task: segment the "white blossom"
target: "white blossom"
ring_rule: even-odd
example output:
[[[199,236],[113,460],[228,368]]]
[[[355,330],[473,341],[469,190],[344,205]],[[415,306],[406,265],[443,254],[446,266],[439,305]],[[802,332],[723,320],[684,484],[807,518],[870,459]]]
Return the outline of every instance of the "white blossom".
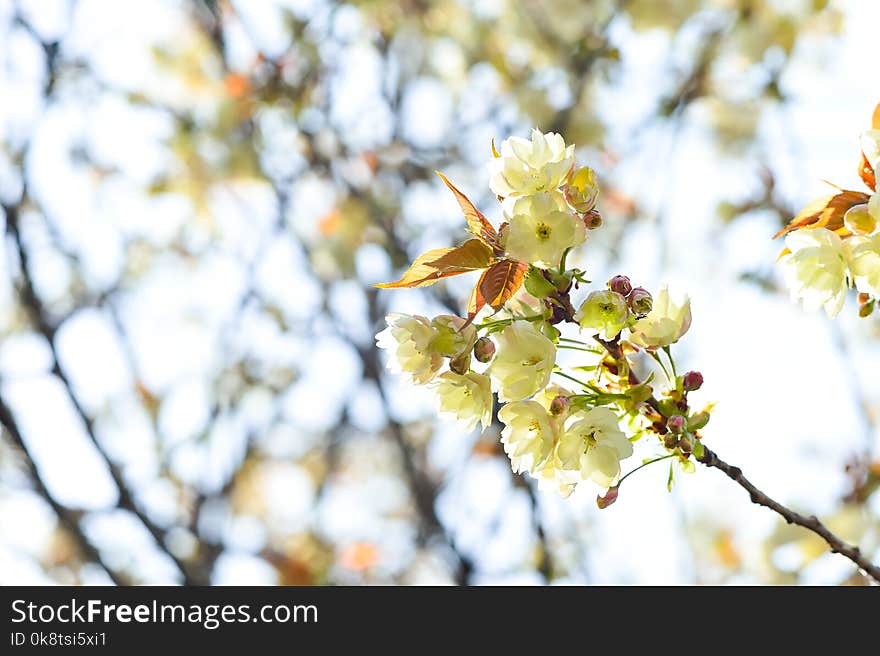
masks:
[[[479,422],[484,430],[491,424],[492,418],[493,398],[489,378],[483,374],[472,372],[460,375],[450,371],[445,372],[435,379],[432,383],[436,396],[439,410],[442,414],[450,415],[456,419],[464,430],[472,431]]]
[[[406,374],[414,384],[425,384],[435,376],[442,366],[444,358],[430,347],[436,333],[428,319],[422,316],[391,313],[386,316],[387,328],[376,335],[377,347],[387,350],[389,356],[387,366],[392,372]]]
[[[679,340],[688,330],[691,324],[691,312],[690,299],[686,296],[674,301],[667,288],[663,287],[653,300],[652,308],[647,316],[637,321],[631,328],[631,341],[645,348],[656,348],[668,346]]]
[[[869,237],[852,237],[846,240],[845,244],[849,255],[851,276],[858,291],[869,294],[875,298],[880,298],[880,234]]]
[[[562,469],[578,471],[582,480],[590,480],[602,488],[609,488],[620,475],[620,461],[631,456],[633,452],[632,444],[620,429],[617,416],[610,409],[603,407],[595,407],[584,413],[578,413],[571,418],[561,436],[557,448],[557,455]]]
[[[493,360],[487,371],[491,377],[494,388],[502,402],[519,401],[535,394],[547,385],[555,363],[556,353],[556,346],[529,321],[515,321],[503,329],[496,338],[497,350]]]
[[[805,307],[814,310],[822,306],[829,317],[835,317],[842,308],[849,283],[848,253],[840,237],[830,230],[823,228],[797,230],[787,236],[785,242],[790,253],[782,259],[787,284],[794,299],[802,299]]]
[[[555,133],[542,134],[538,129],[532,130],[531,141],[518,137],[510,137],[502,143],[499,157],[493,159],[489,164],[490,176],[490,187],[495,194],[502,197],[533,194],[538,192],[558,189],[563,183],[574,165],[574,145],[566,146],[562,137]]]
[[[571,213],[559,193],[540,193],[530,196],[517,198],[514,202],[509,204],[511,215],[505,238],[505,247],[508,254],[513,259],[546,267],[558,266],[565,250],[580,245],[585,240],[586,230],[583,221]]]
[[[533,400],[507,403],[498,412],[499,419],[505,424],[501,434],[501,441],[510,460],[513,471],[519,473],[528,472],[534,475],[539,471],[553,451],[556,442],[558,426],[542,405]]]

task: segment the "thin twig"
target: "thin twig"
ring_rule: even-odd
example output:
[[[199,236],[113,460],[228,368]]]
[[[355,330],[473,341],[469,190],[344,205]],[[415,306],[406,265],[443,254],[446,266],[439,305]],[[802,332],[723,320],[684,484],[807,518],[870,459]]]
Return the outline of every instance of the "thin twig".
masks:
[[[750,498],[753,503],[769,508],[781,516],[790,524],[796,524],[814,533],[823,539],[829,546],[832,552],[840,554],[847,558],[857,565],[860,569],[880,583],[880,567],[876,566],[864,556],[858,547],[848,544],[834,534],[815,516],[804,516],[790,509],[771,498],[748,480],[743,474],[740,468],[729,464],[719,458],[713,451],[704,447],[704,455],[697,460],[709,467],[718,469],[750,493]]]
[[[861,552],[859,548],[848,544],[834,534],[814,516],[804,516],[790,509],[771,498],[745,478],[740,468],[730,465],[722,460],[713,452],[704,446],[704,455],[696,460],[709,467],[719,469],[742,487],[747,490],[753,503],[769,508],[781,516],[790,524],[796,524],[818,535],[830,546],[832,552],[843,555],[880,583],[880,568],[870,562]],[[619,344],[602,340],[597,337],[596,341],[603,345],[612,356],[619,360],[622,356]],[[629,380],[631,385],[641,384],[638,378],[630,369]],[[653,396],[645,402],[656,411],[659,404]]]
[[[30,315],[33,325],[46,340],[53,358],[52,372],[61,383],[76,413],[83,423],[87,436],[106,466],[118,490],[119,497],[118,506],[132,513],[138,518],[155,540],[159,549],[174,562],[180,571],[187,585],[196,585],[200,583],[191,579],[186,566],[165,544],[165,531],[152,521],[136,502],[124,479],[121,469],[108,455],[98,440],[93,419],[82,405],[65,370],[61,365],[56,343],[58,326],[50,319],[49,314],[34,287],[29,256],[21,235],[19,223],[21,206],[27,201],[24,191],[18,205],[4,205],[3,209],[6,216],[6,229],[12,238],[19,260],[20,274],[19,299]]]
[[[22,436],[11,409],[0,395],[0,422],[6,430],[15,445],[24,454],[24,463],[39,494],[49,505],[56,515],[60,525],[73,537],[82,554],[102,567],[110,578],[116,585],[123,586],[131,583],[127,578],[113,569],[104,559],[99,550],[87,537],[80,524],[80,513],[70,509],[58,502],[50,492],[39,471]]]

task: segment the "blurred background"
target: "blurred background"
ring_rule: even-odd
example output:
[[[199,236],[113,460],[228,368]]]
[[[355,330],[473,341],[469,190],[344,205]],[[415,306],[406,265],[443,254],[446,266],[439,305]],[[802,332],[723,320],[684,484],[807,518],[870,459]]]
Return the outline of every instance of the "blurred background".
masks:
[[[460,241],[464,223],[453,198],[432,172],[440,168],[496,222],[501,214],[488,189],[489,144],[537,126],[578,144],[578,160],[600,172],[604,225],[571,260],[599,283],[620,272],[653,291],[666,283],[693,296],[694,325],[676,351],[679,367],[701,370],[707,381],[693,401],[718,403],[705,442],[774,498],[825,519],[834,530],[880,560],[880,431],[880,332],[876,319],[858,320],[853,298],[835,323],[790,304],[773,261],[782,246],[769,237],[805,203],[827,192],[823,179],[857,190],[858,138],[880,97],[876,44],[880,4],[855,0],[506,0],[222,1],[0,0],[0,204],[5,238],[0,277],[0,584],[101,583],[264,584],[865,583],[851,565],[803,530],[784,526],[719,472],[700,468],[667,492],[665,467],[648,467],[627,481],[615,506],[600,512],[587,485],[568,500],[541,493],[511,470],[494,428],[468,435],[436,417],[430,393],[389,377],[373,339],[387,311],[463,313],[471,275],[423,290],[377,291],[370,284],[393,279],[415,254]]]

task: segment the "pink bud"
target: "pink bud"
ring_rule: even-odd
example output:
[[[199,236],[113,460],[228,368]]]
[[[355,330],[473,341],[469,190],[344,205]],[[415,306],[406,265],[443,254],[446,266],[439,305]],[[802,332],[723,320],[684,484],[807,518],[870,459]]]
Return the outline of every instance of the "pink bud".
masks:
[[[598,508],[603,509],[613,504],[617,499],[619,491],[619,486],[615,486],[608,489],[608,490],[604,496],[597,496],[596,500]]]
[[[488,363],[493,358],[496,348],[492,340],[485,336],[478,339],[475,344],[473,350],[475,359],[482,363]]]
[[[701,373],[696,371],[690,371],[685,373],[682,382],[684,391],[696,391],[703,385],[703,377]]]
[[[637,287],[632,290],[628,298],[629,305],[632,311],[637,315],[645,315],[649,313],[653,306],[653,299],[650,293],[646,290],[640,287]]]
[[[630,280],[627,276],[621,275],[617,275],[608,281],[608,285],[611,290],[625,297],[632,291],[632,285]]]
[[[675,414],[670,417],[667,421],[667,426],[672,433],[679,434],[683,431],[686,425],[686,418],[679,414]]]
[[[569,398],[563,395],[556,395],[551,402],[549,408],[550,415],[559,416],[565,413],[569,406]]]

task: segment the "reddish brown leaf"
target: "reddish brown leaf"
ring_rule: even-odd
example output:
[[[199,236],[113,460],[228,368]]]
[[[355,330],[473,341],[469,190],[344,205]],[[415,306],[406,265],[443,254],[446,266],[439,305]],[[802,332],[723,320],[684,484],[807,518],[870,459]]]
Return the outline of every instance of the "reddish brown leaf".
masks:
[[[859,175],[865,184],[872,190],[876,190],[876,179],[874,171],[863,152],[858,171]]]
[[[528,267],[527,263],[510,260],[502,260],[487,269],[479,284],[479,292],[485,303],[497,310],[520,288],[523,283]]]
[[[436,171],[437,174],[446,185],[453,193],[466,219],[469,231],[499,254],[503,251],[500,245],[496,231],[490,222],[480,213],[466,196],[460,191],[441,172]]]
[[[866,193],[844,190],[836,194],[818,199],[809,204],[795,216],[787,226],[775,234],[774,238],[781,236],[800,228],[826,228],[832,230],[837,230],[843,227],[843,218],[847,211],[855,205],[866,203],[869,197]]]
[[[379,288],[403,288],[427,286],[435,283],[444,278],[486,268],[491,264],[493,257],[492,250],[479,239],[470,239],[458,247],[435,249],[420,255],[398,281],[373,285]]]
[[[482,273],[479,279],[475,285],[472,291],[467,308],[468,312],[467,320],[465,326],[470,324],[486,304],[486,301],[482,294],[481,289],[488,273],[489,269],[485,269]]]

